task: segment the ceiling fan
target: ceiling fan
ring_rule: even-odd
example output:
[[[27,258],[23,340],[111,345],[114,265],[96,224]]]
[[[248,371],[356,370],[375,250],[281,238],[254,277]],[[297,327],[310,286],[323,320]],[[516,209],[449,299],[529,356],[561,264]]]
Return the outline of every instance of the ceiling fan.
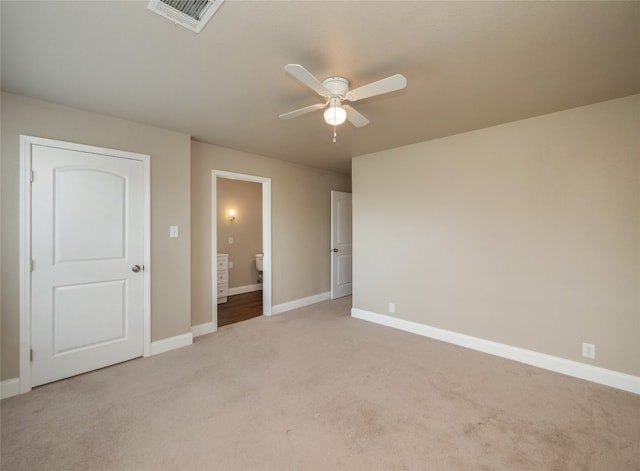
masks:
[[[344,123],[348,119],[355,127],[363,127],[369,123],[368,119],[349,105],[343,102],[347,101],[352,102],[406,88],[407,80],[403,75],[397,74],[349,91],[349,81],[343,77],[333,76],[326,79],[321,82],[300,64],[288,64],[284,67],[286,72],[310,88],[324,98],[325,102],[312,105],[280,115],[280,119],[288,119],[328,107],[324,113],[324,118],[327,123],[334,126]]]

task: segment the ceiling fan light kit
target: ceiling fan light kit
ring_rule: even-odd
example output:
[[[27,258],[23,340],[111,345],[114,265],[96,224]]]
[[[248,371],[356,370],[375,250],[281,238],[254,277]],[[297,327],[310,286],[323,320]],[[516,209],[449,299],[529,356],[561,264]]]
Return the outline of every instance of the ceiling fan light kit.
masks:
[[[324,116],[325,122],[333,126],[337,126],[343,124],[346,120],[347,116],[347,112],[341,105],[337,98],[331,98],[330,101],[330,106],[324,112]]]
[[[324,119],[329,125],[337,126],[348,120],[356,127],[362,127],[368,124],[369,120],[353,108],[342,102],[347,101],[353,102],[366,98],[391,92],[405,88],[408,82],[404,76],[397,74],[349,91],[349,81],[343,77],[333,76],[328,78],[321,82],[301,65],[297,64],[286,64],[285,71],[324,98],[326,102],[312,105],[280,115],[280,119],[289,119],[330,106],[324,111]],[[334,143],[335,141],[335,129],[334,131]]]

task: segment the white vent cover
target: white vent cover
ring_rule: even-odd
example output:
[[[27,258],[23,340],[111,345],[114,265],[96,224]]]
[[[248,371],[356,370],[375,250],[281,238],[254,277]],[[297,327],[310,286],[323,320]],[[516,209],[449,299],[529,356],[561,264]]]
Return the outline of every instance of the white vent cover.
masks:
[[[178,24],[198,33],[201,31],[206,24],[220,7],[225,0],[149,0],[148,9]]]

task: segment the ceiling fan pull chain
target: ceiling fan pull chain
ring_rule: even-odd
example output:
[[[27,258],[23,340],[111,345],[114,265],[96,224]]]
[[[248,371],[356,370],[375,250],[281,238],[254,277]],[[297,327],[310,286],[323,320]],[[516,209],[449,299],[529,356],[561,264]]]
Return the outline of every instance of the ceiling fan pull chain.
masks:
[[[334,124],[333,129],[334,127],[333,139],[333,143],[336,143],[336,127]]]

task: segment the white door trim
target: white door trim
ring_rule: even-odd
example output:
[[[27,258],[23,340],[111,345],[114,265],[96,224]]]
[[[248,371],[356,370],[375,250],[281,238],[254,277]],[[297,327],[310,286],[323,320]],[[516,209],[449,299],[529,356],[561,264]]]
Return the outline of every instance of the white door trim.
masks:
[[[262,187],[262,230],[263,254],[263,315],[271,316],[271,308],[272,281],[271,272],[271,178],[218,170],[213,169],[211,173],[211,248],[212,292],[212,331],[217,330],[217,217],[217,177],[260,183]]]
[[[31,390],[31,362],[30,358],[31,344],[31,177],[32,173],[31,156],[31,146],[40,145],[82,152],[104,154],[116,157],[138,160],[143,162],[145,175],[144,201],[144,265],[145,269],[144,282],[144,325],[143,356],[149,356],[151,352],[150,321],[150,275],[151,271],[150,242],[150,156],[148,155],[37,137],[25,135],[20,135],[20,185],[19,262],[20,310],[19,392],[24,393]]]

